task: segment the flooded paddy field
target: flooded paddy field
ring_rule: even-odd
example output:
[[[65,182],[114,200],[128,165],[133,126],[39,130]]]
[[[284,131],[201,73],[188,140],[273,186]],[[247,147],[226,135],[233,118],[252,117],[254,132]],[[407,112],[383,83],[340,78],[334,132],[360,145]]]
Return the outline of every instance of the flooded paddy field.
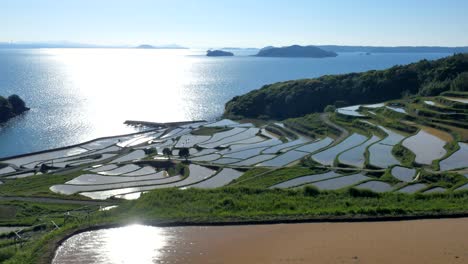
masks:
[[[403,141],[403,146],[407,148],[413,152],[416,156],[415,161],[420,164],[424,164],[429,165],[434,160],[442,158],[446,153],[444,147],[447,142],[446,142],[422,129],[417,133],[417,134],[408,138]]]
[[[318,162],[325,165],[332,165],[337,155],[346,150],[352,148],[361,144],[365,142],[368,138],[362,135],[358,134],[354,134],[349,137],[343,141],[336,145],[328,149],[318,153],[312,156],[313,159]]]
[[[341,163],[357,167],[363,167],[365,162],[365,152],[368,147],[376,142],[380,140],[380,138],[374,135],[371,138],[362,144],[340,154],[338,158]]]
[[[466,263],[468,259],[468,239],[462,230],[468,230],[468,218],[452,219],[422,220],[388,222],[330,223],[280,224],[269,225],[174,227],[156,227],[137,225],[86,232],[70,237],[57,251],[52,264],[131,263],[204,263],[339,263]]]

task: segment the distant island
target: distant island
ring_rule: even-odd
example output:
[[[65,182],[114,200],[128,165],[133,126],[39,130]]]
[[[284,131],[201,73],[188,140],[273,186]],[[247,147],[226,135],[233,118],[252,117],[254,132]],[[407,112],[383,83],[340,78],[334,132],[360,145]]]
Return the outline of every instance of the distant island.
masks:
[[[222,50],[208,50],[206,56],[212,57],[229,56],[233,56],[235,55],[231,52],[224,51]]]
[[[140,45],[134,48],[141,49],[153,49],[157,48],[151,45],[145,44],[141,44],[143,45]]]
[[[7,98],[0,96],[0,124],[5,122],[12,118],[21,114],[29,110],[24,101],[17,95],[12,95]]]
[[[186,49],[188,48],[184,47],[177,45],[174,44],[161,46],[155,46],[147,44],[143,44],[135,47],[137,49]]]
[[[338,55],[332,51],[326,51],[317,47],[313,46],[306,46],[292,45],[294,46],[280,47],[267,47],[260,50],[255,56],[260,57],[301,57],[316,58],[335,57]]]

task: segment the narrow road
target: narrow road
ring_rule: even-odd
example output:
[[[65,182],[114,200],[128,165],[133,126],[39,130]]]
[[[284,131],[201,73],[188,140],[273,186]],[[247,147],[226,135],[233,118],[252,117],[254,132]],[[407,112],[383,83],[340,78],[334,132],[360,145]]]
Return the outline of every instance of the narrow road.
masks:
[[[32,197],[10,196],[0,196],[0,201],[23,201],[27,202],[44,203],[65,204],[89,205],[101,205],[106,206],[116,204],[115,202],[104,201],[92,200],[73,200],[56,198],[38,197]]]
[[[334,145],[342,141],[349,136],[349,132],[344,128],[332,122],[329,118],[329,113],[323,113],[321,114],[320,115],[320,120],[325,123],[325,124],[338,130],[342,133],[341,134],[335,141]]]

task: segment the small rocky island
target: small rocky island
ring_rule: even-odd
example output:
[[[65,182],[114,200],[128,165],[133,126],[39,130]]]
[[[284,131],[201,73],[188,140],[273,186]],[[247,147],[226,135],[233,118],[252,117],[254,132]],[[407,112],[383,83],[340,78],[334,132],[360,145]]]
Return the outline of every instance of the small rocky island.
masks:
[[[208,50],[206,56],[212,57],[229,56],[233,56],[235,55],[231,52],[224,51],[222,50]]]
[[[12,118],[21,114],[29,110],[25,103],[19,96],[14,94],[15,95],[12,95],[7,98],[0,96],[0,124],[5,122]]]
[[[306,46],[292,45],[294,46],[280,47],[267,47],[260,50],[255,56],[260,57],[302,57],[315,58],[336,57],[337,53],[330,51],[326,51],[317,47],[313,46]]]
[[[151,45],[145,44],[141,44],[143,45],[140,45],[134,48],[139,49],[153,49],[157,48]]]

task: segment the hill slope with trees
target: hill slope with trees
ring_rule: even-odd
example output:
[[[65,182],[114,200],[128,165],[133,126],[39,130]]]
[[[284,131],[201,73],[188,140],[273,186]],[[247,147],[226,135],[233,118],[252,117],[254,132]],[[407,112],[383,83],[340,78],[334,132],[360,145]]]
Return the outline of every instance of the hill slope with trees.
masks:
[[[279,119],[302,116],[310,113],[323,111],[327,105],[344,106],[358,104],[376,103],[400,98],[407,95],[417,95],[434,96],[446,91],[468,91],[468,54],[456,54],[452,56],[432,61],[425,60],[402,66],[397,66],[384,70],[376,70],[360,73],[353,73],[338,75],[326,75],[318,78],[297,80],[276,83],[264,86],[258,90],[254,90],[244,95],[235,97],[226,103],[224,116],[235,118],[266,118]]]

